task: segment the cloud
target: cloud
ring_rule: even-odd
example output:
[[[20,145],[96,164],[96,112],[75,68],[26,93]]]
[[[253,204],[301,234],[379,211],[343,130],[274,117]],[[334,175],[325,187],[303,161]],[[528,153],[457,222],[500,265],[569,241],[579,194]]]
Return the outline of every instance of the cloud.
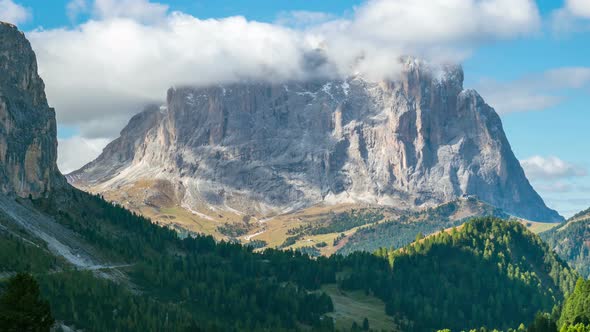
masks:
[[[234,17],[218,20],[201,20],[178,12],[168,17],[166,22],[156,25],[146,25],[130,19],[115,18],[104,21],[90,21],[72,29],[64,29],[35,31],[28,34],[38,56],[40,72],[46,83],[46,89],[50,103],[56,107],[59,122],[69,126],[81,126],[81,134],[85,136],[90,133],[86,129],[87,124],[97,120],[120,118],[127,119],[133,114],[139,112],[144,104],[164,101],[167,88],[173,85],[198,85],[224,83],[244,79],[274,79],[279,80],[303,78],[301,66],[304,44],[299,35],[292,30],[258,22],[250,22],[241,17]],[[121,128],[121,121],[114,121],[116,128],[102,122],[103,131],[94,135],[113,137]]]
[[[586,0],[566,0],[566,5],[565,9],[571,13],[572,14],[579,17],[588,18],[590,19],[590,2]]]
[[[532,180],[551,180],[575,177],[580,177],[588,175],[586,168],[566,162],[554,156],[547,157],[537,156],[532,157],[521,161],[521,164],[528,178]]]
[[[564,193],[571,192],[575,190],[575,187],[571,184],[566,182],[560,181],[556,181],[554,182],[546,183],[542,183],[534,186],[536,189],[542,192],[559,193]]]
[[[11,0],[0,0],[0,21],[3,21],[17,25],[24,23],[28,21],[32,18],[32,14],[31,10],[20,5],[16,3]]]
[[[488,1],[466,0],[399,0],[395,1],[381,0],[373,0],[358,8],[355,17],[349,22],[350,30],[361,37],[375,39],[385,42],[402,42],[408,44],[429,42],[430,43],[462,43],[466,41],[472,41],[491,40],[501,38],[509,38],[534,31],[541,24],[537,6],[533,0],[494,0]]]
[[[304,11],[293,11],[283,12],[279,13],[275,22],[276,24],[294,28],[306,28],[314,26],[328,22],[336,18],[334,15],[329,13],[310,11]]]
[[[474,86],[499,113],[504,114],[516,112],[533,111],[543,110],[560,104],[566,98],[560,93],[566,90],[579,89],[587,88],[590,84],[590,67],[566,67],[549,70],[538,74],[530,75],[513,81],[505,82],[501,82],[489,79],[483,79]]]
[[[88,11],[88,4],[86,0],[71,0],[66,6],[66,11],[69,18],[71,22],[75,22],[80,14],[81,14]]]
[[[169,9],[168,5],[158,3],[154,3],[147,0],[95,0],[94,4],[93,13],[96,17],[101,19],[118,18],[129,18],[137,20],[141,22],[154,22],[163,19],[166,15]]]
[[[559,212],[567,218],[569,218],[575,214],[579,212],[587,209],[590,205],[590,196],[588,192],[578,192],[571,194],[565,193],[561,193],[557,192],[552,194],[550,193],[544,197],[545,201],[551,206],[559,206]]]
[[[559,212],[568,217],[579,211],[588,207],[590,201],[586,198],[580,197],[588,197],[590,193],[590,187],[588,184],[588,171],[586,167],[565,161],[555,156],[544,157],[540,156],[535,156],[520,161],[523,168],[527,176],[530,180],[533,186],[541,195],[548,204],[558,208]]]
[[[340,75],[359,72],[371,79],[391,78],[395,76],[397,62],[391,60],[400,55],[411,55],[427,59],[436,63],[460,62],[468,56],[474,48],[486,42],[513,38],[535,32],[540,27],[540,16],[534,0],[395,0],[372,0],[356,8],[351,18],[330,21],[310,29],[308,33],[319,35],[328,57],[340,71]]]
[[[399,70],[398,57],[408,55],[420,56],[434,62],[459,62],[469,55],[473,49],[486,42],[512,38],[535,32],[541,22],[534,0],[370,0],[357,7],[347,17],[337,17],[315,12],[290,12],[272,24],[250,21],[240,16],[217,19],[200,19],[184,13],[171,11],[166,5],[145,0],[97,0],[90,3],[79,1],[71,2],[68,11],[74,18],[85,10],[91,19],[75,26],[49,30],[38,30],[27,33],[38,56],[40,72],[45,81],[49,102],[56,108],[59,124],[80,128],[80,136],[86,138],[114,138],[125,122],[146,104],[163,102],[167,88],[174,85],[207,85],[249,80],[279,81],[344,76],[359,74],[371,79],[393,78]]]
[[[73,23],[80,14],[90,14],[93,19],[101,20],[115,18],[128,18],[133,19],[139,22],[147,23],[151,23],[159,21],[165,18],[169,10],[169,6],[164,4],[157,3],[153,3],[147,0],[99,0],[91,1],[91,5],[88,0],[71,0],[66,7],[68,16]]]
[[[590,2],[586,0],[566,0],[564,7],[557,10],[552,14],[551,24],[553,31],[560,34],[589,30],[590,28],[590,22],[588,21],[590,18]]]
[[[58,147],[59,160],[58,161],[58,167],[63,174],[67,174],[80,168],[85,164],[87,160],[90,160],[102,152],[102,149],[109,143],[109,139],[87,139],[79,136],[76,136],[65,139],[60,139]]]

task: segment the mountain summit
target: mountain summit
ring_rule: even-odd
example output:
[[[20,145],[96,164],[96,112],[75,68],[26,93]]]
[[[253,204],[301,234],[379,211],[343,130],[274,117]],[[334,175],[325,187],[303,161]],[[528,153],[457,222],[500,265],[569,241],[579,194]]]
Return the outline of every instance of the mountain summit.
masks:
[[[531,220],[548,221],[563,220],[557,212],[548,208],[529,183],[505,136],[499,116],[474,90],[463,90],[464,73],[460,66],[435,67],[421,61],[410,58],[402,60],[402,71],[397,79],[373,83],[358,76],[344,80],[293,82],[283,84],[243,83],[220,86],[170,88],[165,106],[148,108],[131,120],[118,139],[108,145],[97,159],[67,177],[75,186],[103,193],[142,191],[140,204],[174,203],[199,214],[203,206],[255,215],[269,215],[319,204],[363,203],[411,209],[439,204],[464,196],[474,196],[511,214]],[[127,196],[118,198],[122,202],[131,198]]]
[[[38,197],[58,186],[65,184],[65,180],[59,172],[56,164],[57,156],[57,142],[55,112],[48,105],[44,90],[44,84],[37,72],[36,57],[29,43],[22,32],[9,23],[0,22],[0,91],[0,193],[15,194],[24,197],[30,195],[34,197]]]

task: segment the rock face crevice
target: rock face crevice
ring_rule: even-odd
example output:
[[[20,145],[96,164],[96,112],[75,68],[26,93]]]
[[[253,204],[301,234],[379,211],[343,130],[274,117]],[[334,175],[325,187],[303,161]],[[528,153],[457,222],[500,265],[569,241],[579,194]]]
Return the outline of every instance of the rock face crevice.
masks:
[[[37,72],[36,57],[24,34],[11,24],[0,22],[0,192],[18,195],[24,197],[28,196],[39,197],[53,189],[67,183],[59,171],[56,164],[57,156],[57,142],[55,112],[48,105],[44,90],[44,84]]]
[[[556,212],[548,208],[529,183],[505,136],[499,116],[474,90],[463,90],[463,72],[460,66],[434,67],[414,59],[405,59],[399,79],[383,82],[370,82],[358,76],[344,80],[301,82],[281,84],[245,83],[197,88],[187,87],[169,89],[165,106],[151,107],[132,119],[119,138],[108,146],[96,160],[68,177],[77,186],[100,192],[112,191],[146,178],[166,179],[173,184],[184,207],[193,207],[203,202],[211,205],[250,213],[286,210],[318,204],[362,203],[387,205],[410,209],[448,202],[465,195],[472,195],[512,214],[532,220],[553,221],[562,219]]]

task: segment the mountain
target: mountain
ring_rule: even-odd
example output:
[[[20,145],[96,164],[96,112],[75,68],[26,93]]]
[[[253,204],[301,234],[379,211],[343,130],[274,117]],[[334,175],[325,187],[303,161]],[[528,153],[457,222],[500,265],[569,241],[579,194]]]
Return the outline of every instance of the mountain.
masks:
[[[198,235],[185,236],[102,199],[69,186],[55,169],[52,149],[56,143],[55,130],[36,131],[37,115],[51,124],[56,122],[52,114],[38,113],[48,104],[35,102],[42,94],[42,90],[33,89],[23,92],[11,84],[1,85],[2,102],[19,112],[23,119],[6,121],[10,129],[3,138],[8,146],[28,141],[9,135],[31,131],[25,137],[48,149],[25,161],[24,171],[46,169],[35,182],[22,182],[19,188],[6,186],[6,192],[0,193],[0,293],[6,294],[5,282],[10,276],[22,272],[32,273],[39,282],[42,298],[49,302],[53,316],[63,330],[106,331],[318,331],[346,330],[365,321],[373,325],[375,317],[387,315],[378,326],[384,326],[386,330],[425,331],[447,327],[461,329],[478,326],[505,327],[533,320],[534,312],[548,310],[562,302],[563,295],[571,291],[577,275],[521,224],[495,219],[477,219],[450,234],[444,232],[395,251],[380,250],[377,255],[357,252],[345,257],[338,255],[313,259],[299,252],[268,249],[256,254],[251,247]],[[35,57],[24,36],[11,26],[3,25],[0,31],[0,55],[13,61],[12,67]],[[14,163],[11,159],[2,164],[4,174],[10,179],[23,173],[22,168],[5,166]],[[27,68],[0,67],[0,77],[18,76],[16,72]],[[6,303],[0,307],[0,317],[6,317]],[[365,315],[375,309],[377,314]],[[351,311],[361,307],[366,311]],[[38,105],[40,109],[26,107]]]
[[[590,277],[590,209],[588,209],[576,214],[565,223],[556,228],[550,230],[546,232],[541,233],[542,238],[565,260],[568,261],[571,266],[575,268],[586,278]]]
[[[42,297],[48,300],[55,318],[65,330],[106,331],[275,331],[295,331],[301,326],[320,331],[333,331],[332,321],[321,318],[332,309],[332,302],[326,294],[317,291],[321,283],[334,281],[333,267],[292,252],[269,251],[264,255],[254,254],[251,248],[228,243],[217,243],[210,237],[179,238],[176,232],[159,226],[122,208],[69,186],[55,165],[57,141],[55,113],[47,105],[43,84],[37,73],[35,55],[24,35],[11,25],[0,23],[0,128],[2,191],[0,195],[0,293],[5,293],[4,283],[7,278],[19,272],[33,273],[41,285]],[[28,330],[23,327],[2,326],[0,330]]]
[[[13,25],[0,22],[0,85],[0,192],[17,194],[22,197],[29,196],[38,197],[53,189],[65,185],[65,180],[59,172],[56,163],[57,155],[56,123],[54,110],[48,106],[44,90],[44,83],[37,73],[36,58],[29,43],[20,31]]]
[[[67,177],[78,188],[99,193],[138,212],[150,207],[183,208],[205,218],[215,219],[221,211],[264,218],[316,205],[367,204],[412,209],[435,206],[469,194],[510,214],[531,220],[546,221],[562,220],[558,213],[548,208],[529,183],[505,136],[499,116],[474,90],[463,90],[463,70],[457,66],[434,67],[424,62],[407,58],[402,63],[403,69],[397,81],[371,82],[360,77],[329,81],[291,82],[283,84],[241,83],[220,86],[171,88],[168,92],[166,106],[149,107],[131,120],[118,139],[108,145],[97,159]]]

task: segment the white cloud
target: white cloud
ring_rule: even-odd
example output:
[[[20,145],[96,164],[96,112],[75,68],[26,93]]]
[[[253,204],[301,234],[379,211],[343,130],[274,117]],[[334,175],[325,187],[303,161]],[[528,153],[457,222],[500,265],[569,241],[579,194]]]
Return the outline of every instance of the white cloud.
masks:
[[[579,177],[588,175],[587,170],[583,167],[566,162],[554,156],[547,157],[537,156],[532,157],[521,161],[521,164],[528,178],[534,181],[537,180],[553,180],[563,178]]]
[[[111,19],[104,21],[89,21],[74,29],[62,29],[46,31],[35,31],[28,34],[38,56],[40,72],[46,83],[46,89],[50,103],[56,107],[59,122],[71,126],[82,125],[81,134],[86,137],[85,125],[95,120],[127,118],[140,111],[143,104],[164,101],[167,88],[173,85],[204,84],[222,83],[242,79],[274,79],[278,80],[302,78],[302,55],[304,51],[304,43],[299,35],[291,30],[257,22],[249,22],[239,16],[220,20],[200,20],[191,16],[175,13],[160,25],[146,25],[130,19]],[[121,129],[121,121],[116,121],[116,128],[102,122],[103,137],[111,137]]]
[[[475,87],[499,113],[504,114],[515,112],[533,111],[542,110],[558,105],[565,99],[561,93],[565,90],[582,89],[587,88],[590,84],[590,67],[565,67],[549,70],[542,73],[530,75],[526,77],[513,81],[505,82],[500,82],[488,79],[481,80]]]
[[[563,68],[560,68],[547,71],[544,75],[547,82],[539,82],[538,85],[543,86],[547,86],[551,88],[559,88],[576,89],[585,87],[590,84],[590,67],[567,67]]]
[[[83,13],[91,14],[94,19],[101,20],[115,18],[128,18],[133,19],[139,22],[148,23],[153,23],[164,19],[169,11],[169,6],[164,4],[151,2],[147,0],[93,0],[90,5],[88,0],[71,0],[66,7],[68,16],[73,23],[78,16]]]
[[[415,55],[435,62],[462,61],[476,46],[488,41],[512,38],[537,31],[540,19],[534,0],[370,0],[354,9],[348,17],[330,18],[327,14],[308,12],[290,12],[291,23],[271,24],[249,21],[242,17],[231,17],[223,19],[201,19],[179,12],[171,12],[166,5],[145,0],[96,0],[86,6],[76,1],[68,9],[74,17],[86,10],[92,19],[74,27],[30,32],[28,36],[38,56],[40,72],[46,83],[48,98],[57,111],[58,121],[62,124],[80,128],[81,137],[110,138],[116,136],[124,122],[145,104],[164,101],[166,89],[173,85],[203,85],[245,80],[267,80],[275,81],[305,79],[316,76],[343,76],[359,73],[373,79],[392,78],[398,71],[398,58],[403,55]]]
[[[541,192],[548,193],[566,193],[571,192],[576,189],[572,184],[562,181],[554,181],[556,182],[542,183],[535,185],[535,188]]]
[[[279,13],[275,22],[276,24],[290,27],[295,28],[306,28],[320,24],[322,24],[334,19],[336,18],[333,14],[321,12],[309,11],[301,11],[293,11],[283,12]]]
[[[534,0],[494,0],[488,1],[466,0],[373,0],[358,9],[354,18],[350,23],[351,30],[361,36],[386,42],[401,42],[409,44],[426,42],[439,43],[474,41],[479,41],[487,39],[508,38],[531,32],[539,26],[540,19],[537,7]]]
[[[0,0],[0,21],[3,21],[17,25],[26,22],[31,19],[32,15],[31,10],[20,5],[16,3],[11,0]]]
[[[566,0],[566,10],[567,10],[574,15],[580,17],[586,18],[590,18],[590,1],[586,0]]]
[[[559,212],[567,217],[579,211],[588,207],[589,201],[580,197],[588,197],[590,190],[588,183],[588,171],[587,167],[565,161],[555,156],[544,157],[540,156],[535,156],[520,161],[525,172],[534,187],[549,205],[558,208]]]
[[[551,23],[554,32],[561,33],[567,33],[587,30],[590,29],[589,18],[590,20],[590,1],[586,0],[566,0],[564,7],[557,10],[553,13]]]
[[[309,30],[310,35],[318,34],[329,58],[344,75],[359,71],[370,79],[391,78],[395,74],[397,62],[392,60],[401,55],[411,55],[425,58],[433,62],[459,62],[465,59],[473,49],[483,43],[494,40],[508,39],[535,32],[540,27],[540,16],[534,0],[371,0],[356,8],[351,18],[330,21]]]
[[[101,19],[116,18],[130,18],[135,19],[141,22],[152,22],[160,20],[164,18],[168,12],[169,6],[164,4],[154,3],[147,0],[95,0],[94,4],[93,13],[95,16]]]
[[[67,174],[82,167],[89,160],[95,157],[102,152],[102,149],[109,143],[109,139],[88,139],[78,136],[59,140],[58,151],[59,156],[58,167],[63,174]]]
[[[75,22],[78,16],[82,13],[86,12],[88,9],[88,4],[86,0],[71,0],[66,6],[66,8],[67,14],[70,20],[70,21]]]

